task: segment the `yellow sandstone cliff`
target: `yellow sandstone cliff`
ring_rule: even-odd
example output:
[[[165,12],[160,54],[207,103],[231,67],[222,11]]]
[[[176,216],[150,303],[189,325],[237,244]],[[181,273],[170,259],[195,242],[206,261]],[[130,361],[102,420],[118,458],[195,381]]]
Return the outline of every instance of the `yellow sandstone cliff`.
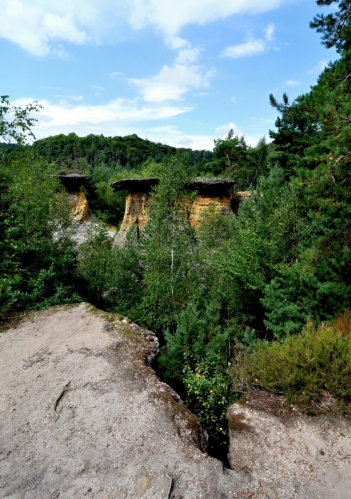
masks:
[[[89,206],[85,195],[82,190],[75,192],[69,192],[68,194],[71,206],[71,219],[75,222],[88,222],[90,218],[91,214]]]
[[[195,228],[199,225],[201,218],[205,212],[212,208],[223,216],[233,216],[235,212],[233,209],[233,200],[239,203],[241,200],[250,195],[250,193],[240,193],[239,197],[234,194],[233,189],[234,181],[231,179],[207,178],[195,178],[188,187],[190,191],[196,192],[196,197],[190,202],[189,211],[189,222],[191,226]],[[146,178],[142,179],[126,179],[110,183],[115,191],[122,190],[129,191],[126,200],[125,214],[118,234],[116,235],[115,244],[122,245],[125,243],[128,231],[134,227],[138,236],[148,221],[148,204],[154,186],[158,184],[158,179],[152,178]]]

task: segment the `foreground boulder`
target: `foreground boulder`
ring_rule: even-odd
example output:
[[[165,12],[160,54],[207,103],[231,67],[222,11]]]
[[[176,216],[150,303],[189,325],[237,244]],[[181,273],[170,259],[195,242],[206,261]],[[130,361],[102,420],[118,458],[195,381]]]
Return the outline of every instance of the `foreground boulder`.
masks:
[[[283,406],[283,398],[266,392],[254,392],[249,396],[234,404],[227,410],[230,432],[230,442],[229,461],[234,471],[246,473],[251,496],[258,499],[273,498],[330,499],[346,499],[351,497],[351,421],[331,414],[311,417],[303,415],[293,408]]]
[[[242,491],[240,473],[225,469],[221,462],[206,455],[206,436],[197,419],[180,401],[176,393],[160,381],[149,365],[158,350],[158,342],[154,334],[124,319],[100,313],[84,303],[77,306],[53,309],[34,315],[14,329],[8,330],[0,335],[0,497],[22,499],[71,499],[75,498],[114,499],[144,498],[155,499],[215,499],[241,497],[238,491]]]

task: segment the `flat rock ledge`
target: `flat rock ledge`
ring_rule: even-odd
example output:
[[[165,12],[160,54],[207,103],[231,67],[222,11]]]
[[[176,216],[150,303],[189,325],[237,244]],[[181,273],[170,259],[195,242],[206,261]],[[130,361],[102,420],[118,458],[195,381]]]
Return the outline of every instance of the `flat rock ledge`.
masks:
[[[235,182],[233,179],[219,178],[195,177],[188,186],[190,190],[195,190],[208,192],[209,191],[214,192],[221,191],[225,192],[233,187]],[[121,190],[127,190],[133,192],[146,192],[151,191],[152,188],[159,184],[159,178],[141,178],[139,179],[123,179],[110,183],[111,187],[116,191]]]
[[[74,306],[54,308],[44,312],[35,313],[15,328],[0,333],[0,497],[22,499],[127,499],[131,498],[160,499],[227,499],[242,496],[244,474],[225,469],[220,462],[205,453],[206,435],[195,416],[184,406],[175,392],[166,384],[162,383],[149,365],[158,351],[158,341],[154,334],[121,317],[100,312],[86,303]]]
[[[351,423],[349,419],[331,415],[307,416],[301,414],[296,408],[284,407],[283,398],[266,392],[255,392],[230,407],[227,412],[230,431],[230,444],[229,461],[234,471],[246,473],[248,487],[251,495],[244,496],[260,499],[272,498],[283,499],[293,498],[310,499],[346,499],[351,497]]]
[[[70,192],[79,191],[80,187],[84,185],[91,180],[91,176],[82,174],[74,173],[69,173],[65,174],[59,174],[57,177],[61,183],[65,186],[66,189]]]

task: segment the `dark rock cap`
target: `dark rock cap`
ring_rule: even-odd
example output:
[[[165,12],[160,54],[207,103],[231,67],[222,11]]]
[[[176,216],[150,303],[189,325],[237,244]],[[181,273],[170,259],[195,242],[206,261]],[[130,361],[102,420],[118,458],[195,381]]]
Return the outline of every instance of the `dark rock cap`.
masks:
[[[189,188],[196,190],[203,191],[226,191],[233,187],[235,183],[234,179],[222,178],[217,178],[195,177],[189,186]]]
[[[139,179],[124,179],[113,182],[109,185],[116,191],[120,190],[137,191],[148,191],[159,183],[159,178],[141,178]]]
[[[67,174],[60,174],[57,176],[61,183],[65,186],[68,191],[72,191],[77,190],[83,185],[87,182],[91,180],[91,176],[82,174],[74,173],[69,173]]]
[[[233,187],[234,183],[235,183],[233,179],[219,178],[207,178],[195,177],[188,186],[190,190],[209,191],[217,190],[225,191]],[[148,191],[159,183],[159,178],[143,178],[139,179],[124,179],[110,183],[111,187],[116,191],[120,190],[137,191]]]

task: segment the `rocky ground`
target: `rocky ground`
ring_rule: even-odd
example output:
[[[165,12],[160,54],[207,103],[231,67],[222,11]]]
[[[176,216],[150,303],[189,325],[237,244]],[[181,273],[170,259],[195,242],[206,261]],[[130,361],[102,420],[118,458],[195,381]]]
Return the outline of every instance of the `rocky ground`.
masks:
[[[203,433],[197,419],[177,399],[177,395],[166,385],[159,380],[147,363],[157,351],[158,343],[153,334],[113,317],[101,315],[84,304],[74,307],[57,309],[39,314],[0,335],[0,498],[43,499],[97,498],[102,499],[152,498],[163,499],[227,498],[238,497],[244,486],[240,479],[241,474],[224,468],[221,463],[205,454]]]
[[[260,499],[272,498],[281,499],[295,498],[308,499],[351,499],[351,421],[332,413],[335,407],[329,407],[325,414],[311,417],[301,414],[296,408],[283,406],[284,398],[265,392],[254,392],[229,408],[227,414],[230,431],[230,444],[229,461],[234,470],[247,473],[247,482],[253,497]],[[325,402],[333,406],[333,401],[326,397]]]
[[[181,402],[176,393],[159,380],[149,364],[159,349],[155,335],[122,318],[104,314],[83,303],[76,306],[57,308],[34,314],[14,328],[0,334],[0,497],[17,499],[127,499],[131,498],[158,499],[228,499],[232,498],[283,499],[349,499],[351,495],[351,421],[335,416],[322,415],[315,418],[304,416],[291,408],[284,407],[281,398],[265,393],[256,393],[231,406],[228,410],[231,443],[229,451],[230,470],[206,453],[206,436],[197,419]]]

